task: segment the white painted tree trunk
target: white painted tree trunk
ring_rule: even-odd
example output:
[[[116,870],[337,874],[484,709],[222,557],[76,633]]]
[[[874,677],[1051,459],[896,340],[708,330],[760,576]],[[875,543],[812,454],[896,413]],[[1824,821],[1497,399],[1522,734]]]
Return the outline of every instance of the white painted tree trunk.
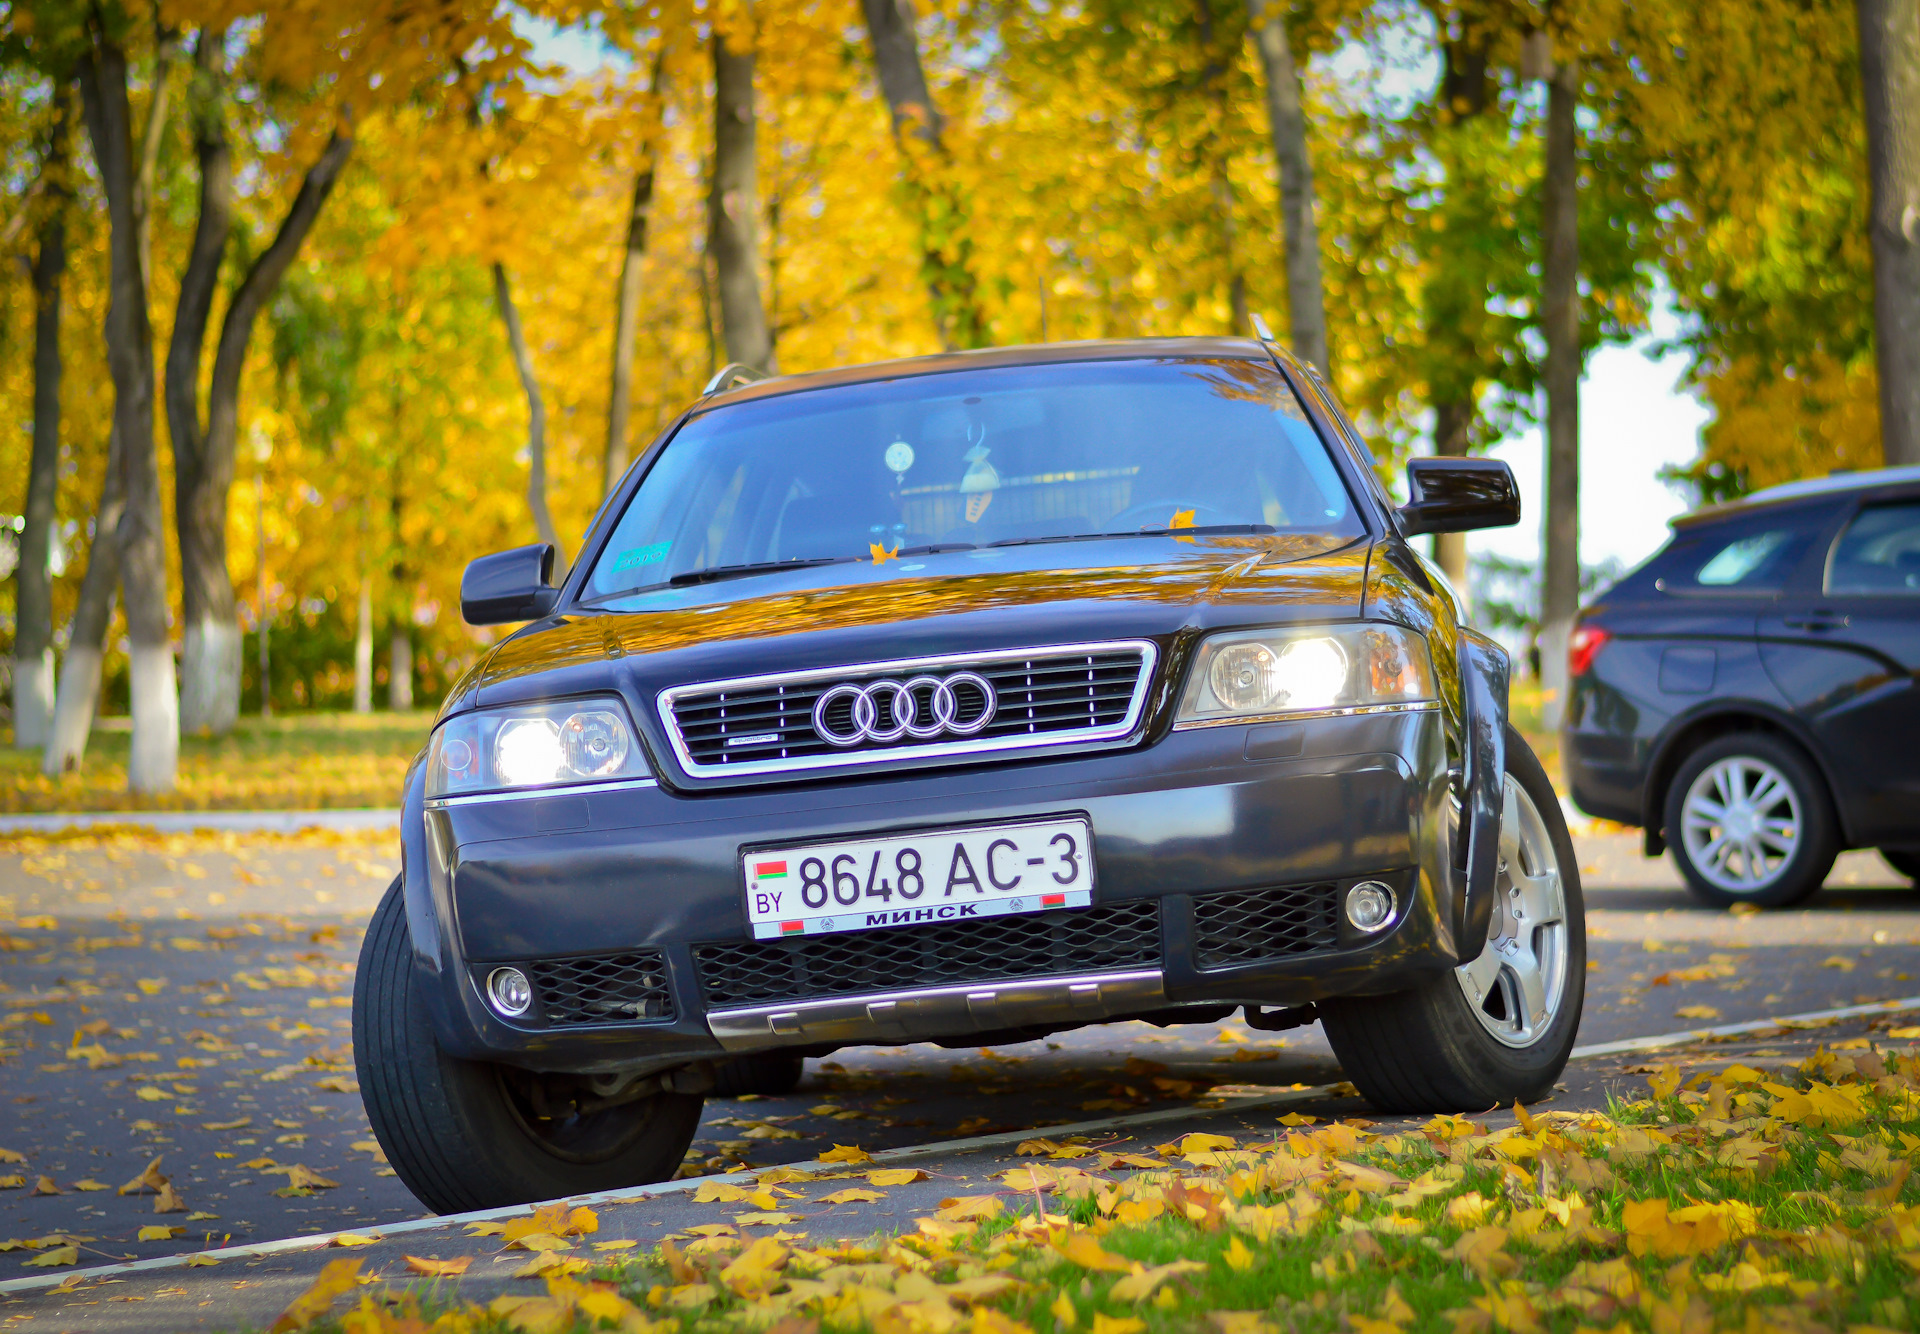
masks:
[[[373,638],[371,592],[369,583],[363,576],[358,599],[356,636],[355,642],[353,710],[357,713],[369,713],[372,709],[373,666]]]
[[[103,655],[101,648],[92,644],[73,643],[67,651],[42,767],[45,774],[55,776],[77,769],[83,759],[98,703]]]
[[[209,617],[185,627],[180,673],[182,680],[179,702],[180,728],[190,734],[206,732],[221,736],[232,729],[237,721],[243,638],[236,622]]]
[[[410,710],[413,706],[412,669],[412,647],[410,633],[404,630],[395,632],[391,643],[390,656],[389,708],[395,711]]]
[[[169,646],[133,644],[130,650],[130,686],[132,725],[132,744],[128,768],[129,790],[136,792],[164,792],[174,788],[178,757],[179,709],[175,663]]]
[[[1557,731],[1564,719],[1570,680],[1568,666],[1568,650],[1572,627],[1572,618],[1543,622],[1538,639],[1541,666],[1542,706],[1542,727],[1550,731]]]
[[[20,749],[38,749],[44,747],[50,734],[56,695],[55,658],[50,646],[38,654],[23,658],[15,657],[13,665],[14,745]]]

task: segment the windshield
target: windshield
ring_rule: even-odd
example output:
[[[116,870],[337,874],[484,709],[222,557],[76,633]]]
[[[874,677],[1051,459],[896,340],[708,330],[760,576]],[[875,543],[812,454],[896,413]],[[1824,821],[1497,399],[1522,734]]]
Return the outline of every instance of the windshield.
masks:
[[[757,567],[883,558],[888,553],[1188,529],[1240,532],[1294,531],[1356,536],[1364,531],[1331,459],[1278,370],[1266,362],[1222,359],[1048,364],[965,371],[822,389],[717,408],[690,420],[654,461],[595,565],[584,593],[590,600]]]

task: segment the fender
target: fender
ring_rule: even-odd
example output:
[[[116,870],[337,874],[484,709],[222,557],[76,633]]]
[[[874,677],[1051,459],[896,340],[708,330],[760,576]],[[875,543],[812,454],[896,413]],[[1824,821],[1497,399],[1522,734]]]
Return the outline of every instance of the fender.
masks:
[[[437,838],[424,810],[425,748],[408,770],[403,796],[401,824],[402,862],[402,891],[412,951],[416,994],[424,999],[433,1029],[443,1045],[451,1047],[460,1027],[449,1009],[449,985],[457,985],[459,971],[451,954],[452,931],[450,896],[436,896],[433,885],[450,883],[451,866],[447,864],[445,839]]]
[[[1845,806],[1838,798],[1839,787],[1824,752],[1800,718],[1766,702],[1748,698],[1715,699],[1670,719],[1652,746],[1641,787],[1642,827],[1648,857],[1665,852],[1664,821],[1665,789],[1655,780],[1679,762],[1673,751],[1680,738],[1696,725],[1717,720],[1758,719],[1787,736],[1804,751],[1826,784],[1845,844],[1852,846],[1852,835]]]
[[[1457,649],[1462,693],[1463,821],[1467,834],[1467,854],[1459,888],[1461,916],[1457,937],[1461,961],[1475,959],[1484,948],[1496,889],[1499,841],[1504,803],[1505,739],[1508,718],[1510,659],[1498,642],[1463,626],[1458,633]]]

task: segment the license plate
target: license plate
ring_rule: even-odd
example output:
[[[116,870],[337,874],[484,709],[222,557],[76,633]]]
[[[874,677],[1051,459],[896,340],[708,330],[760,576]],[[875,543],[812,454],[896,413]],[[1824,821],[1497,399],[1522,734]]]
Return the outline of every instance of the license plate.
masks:
[[[762,939],[946,922],[1090,906],[1093,879],[1089,825],[1085,819],[1072,818],[915,833],[898,837],[857,839],[751,851],[743,859],[747,911],[754,938]]]

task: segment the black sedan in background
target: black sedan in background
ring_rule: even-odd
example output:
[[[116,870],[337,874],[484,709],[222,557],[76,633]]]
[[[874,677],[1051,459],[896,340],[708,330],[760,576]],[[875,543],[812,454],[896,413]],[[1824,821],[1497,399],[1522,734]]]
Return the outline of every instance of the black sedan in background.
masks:
[[[553,585],[545,544],[476,560],[462,584],[471,623],[523,622],[454,687],[405,789],[402,873],[370,924],[355,985],[355,1054],[371,1124],[401,1180],[439,1211],[523,1201],[671,1176],[683,1161],[705,1092],[791,1089],[805,1060],[854,1044],[1023,1042],[1094,1022],[1209,1023],[1240,1009],[1255,1028],[1320,1021],[1354,1084],[1383,1109],[1472,1110],[1546,1094],[1567,1059],[1579,1021],[1586,963],[1577,868],[1557,798],[1539,763],[1507,725],[1507,655],[1471,628],[1406,540],[1416,533],[1515,523],[1519,496],[1504,463],[1427,458],[1410,466],[1410,503],[1389,502],[1364,444],[1317,376],[1262,340],[1173,339],[992,350],[714,386],[650,447],[602,507],[572,572]]]
[[[1817,891],[1840,850],[1873,846],[1900,874],[1920,878],[1920,490],[1920,466],[1844,474],[1783,485],[1676,520],[1670,543],[1587,609],[1572,636],[1563,753],[1574,802],[1586,813],[1644,827],[1649,856],[1669,848],[1695,895],[1712,904],[1789,905]]]

